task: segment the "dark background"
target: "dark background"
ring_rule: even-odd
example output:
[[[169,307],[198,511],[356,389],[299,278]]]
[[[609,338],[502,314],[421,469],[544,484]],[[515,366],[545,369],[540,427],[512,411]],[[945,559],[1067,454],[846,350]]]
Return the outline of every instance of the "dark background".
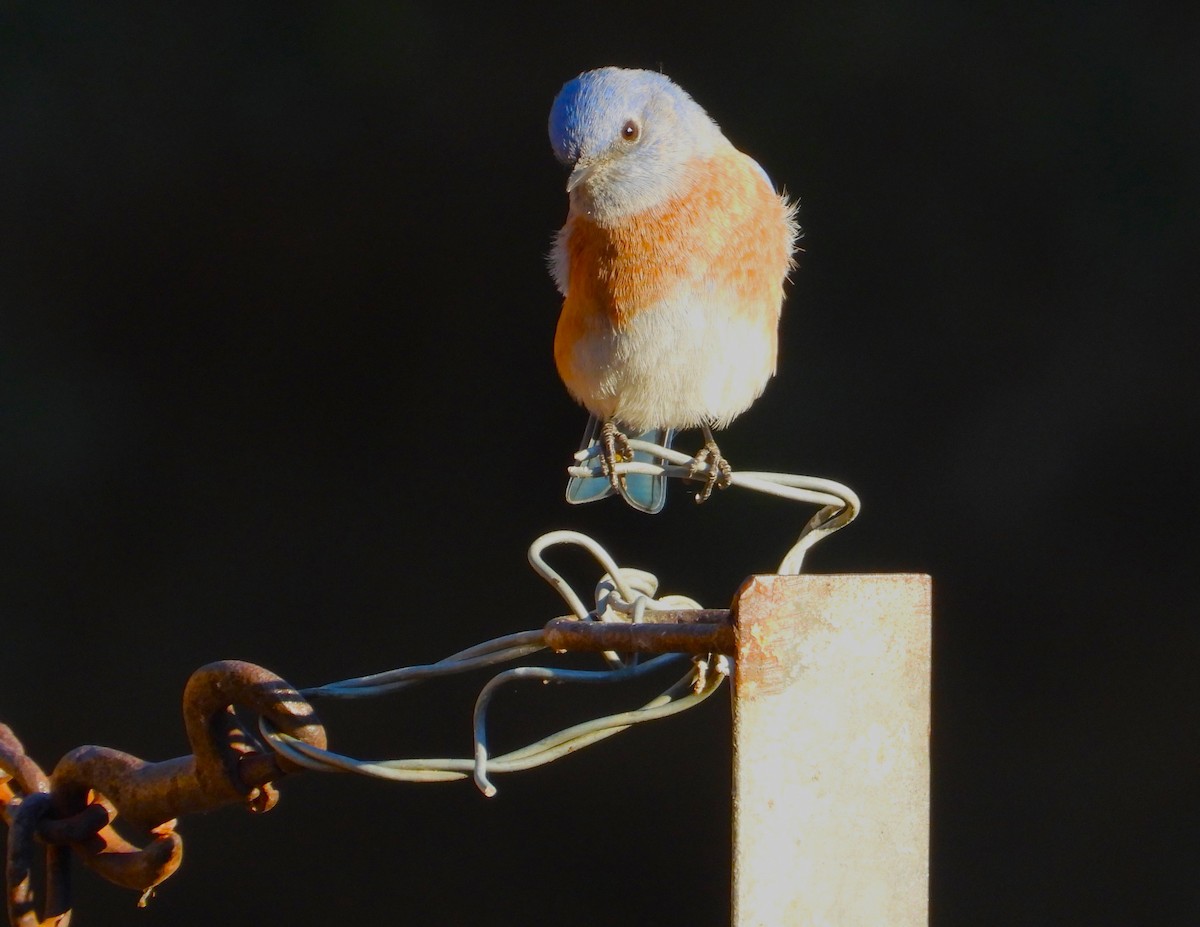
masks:
[[[485,10],[435,2],[124,4],[43,2],[0,5],[0,710],[45,767],[75,745],[101,742],[156,760],[186,752],[178,699],[191,670],[223,656],[259,661],[301,686],[433,659],[488,637],[539,625],[564,609],[525,565],[525,548],[541,531],[566,526],[595,534],[623,562],[657,571],[666,589],[724,606],[744,575],[774,569],[808,511],[734,490],[697,509],[677,484],[663,515],[648,519],[612,503],[573,510],[562,502],[563,470],[585,422],[556,379],[550,349],[559,301],[542,262],[567,201],[544,131],[549,104],[563,80],[595,65],[662,66],[801,202],[805,249],[783,319],[780,376],[721,442],[736,466],[810,473],[848,482],[865,500],[862,519],[812,555],[817,572],[931,572],[937,602],[932,906],[935,924],[1194,924],[1200,921],[1196,787],[1196,197],[1200,174],[1198,25],[1135,3],[961,4],[927,2],[742,5],[561,4]],[[84,872],[77,877],[78,925],[324,923],[727,925],[730,737],[726,694],[697,712],[624,735],[546,769],[504,778],[490,802],[466,783],[420,786],[307,775],[286,783],[280,808],[259,820],[233,809],[182,821],[188,860],[150,906]],[[475,679],[324,711],[336,747],[367,756],[467,754]],[[589,713],[634,705],[641,690],[569,692],[532,685],[503,693],[494,716],[498,746],[512,746]],[[582,558],[571,562],[584,589],[596,578]]]

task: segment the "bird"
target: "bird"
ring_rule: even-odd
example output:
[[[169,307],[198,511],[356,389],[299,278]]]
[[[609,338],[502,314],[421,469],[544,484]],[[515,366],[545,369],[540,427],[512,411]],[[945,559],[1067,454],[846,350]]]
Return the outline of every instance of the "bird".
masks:
[[[665,477],[616,473],[618,462],[658,460],[629,448],[631,438],[669,447],[678,430],[701,428],[705,440],[692,465],[693,477],[705,484],[695,501],[707,501],[715,487],[729,486],[732,472],[712,435],[746,410],[762,393],[776,369],[779,318],[799,232],[796,207],[755,160],[735,147],[705,110],[665,74],[648,70],[605,67],[583,72],[563,85],[549,111],[549,135],[554,155],[567,169],[568,214],[548,257],[550,273],[564,299],[553,339],[555,367],[569,394],[591,413],[582,448],[597,448],[603,475],[568,479],[567,502],[583,504],[617,493],[636,509],[656,514],[665,502]]]

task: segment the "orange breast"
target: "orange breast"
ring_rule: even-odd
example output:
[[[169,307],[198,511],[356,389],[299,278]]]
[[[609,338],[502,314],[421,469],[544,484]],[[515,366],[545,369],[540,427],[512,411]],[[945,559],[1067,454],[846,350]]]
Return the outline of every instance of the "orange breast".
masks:
[[[620,331],[636,313],[647,311],[682,286],[703,287],[728,295],[731,311],[778,315],[795,232],[789,209],[747,158],[733,149],[692,166],[693,184],[684,194],[617,224],[601,227],[582,213],[569,216],[567,241],[569,281],[555,340],[555,361],[565,380],[569,378],[571,348],[590,331],[608,328]]]

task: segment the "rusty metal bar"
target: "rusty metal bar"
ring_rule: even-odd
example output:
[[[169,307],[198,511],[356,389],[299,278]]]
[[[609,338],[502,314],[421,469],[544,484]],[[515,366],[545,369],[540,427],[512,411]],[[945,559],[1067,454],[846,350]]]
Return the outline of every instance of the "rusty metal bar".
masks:
[[[668,611],[646,611],[644,620],[640,623],[584,621],[573,618],[556,618],[547,623],[544,630],[546,645],[556,651],[651,653],[715,653],[732,654],[737,650],[730,609],[684,609]]]
[[[755,576],[743,586],[736,603],[738,643],[734,684],[734,927],[779,927],[783,925],[882,925],[914,927],[928,923],[930,656],[930,578],[924,575],[798,576]]]

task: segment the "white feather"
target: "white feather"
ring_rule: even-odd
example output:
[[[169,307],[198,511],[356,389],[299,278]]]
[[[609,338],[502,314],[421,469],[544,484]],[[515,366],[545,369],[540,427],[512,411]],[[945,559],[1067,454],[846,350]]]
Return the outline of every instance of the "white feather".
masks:
[[[617,419],[638,430],[659,427],[682,429],[708,424],[720,428],[748,408],[762,393],[774,370],[775,351],[774,325],[765,325],[761,318],[730,312],[727,304],[710,294],[685,290],[652,309],[636,314],[620,332],[601,323],[576,342],[569,359],[574,376],[567,386],[576,399],[602,420]]]

